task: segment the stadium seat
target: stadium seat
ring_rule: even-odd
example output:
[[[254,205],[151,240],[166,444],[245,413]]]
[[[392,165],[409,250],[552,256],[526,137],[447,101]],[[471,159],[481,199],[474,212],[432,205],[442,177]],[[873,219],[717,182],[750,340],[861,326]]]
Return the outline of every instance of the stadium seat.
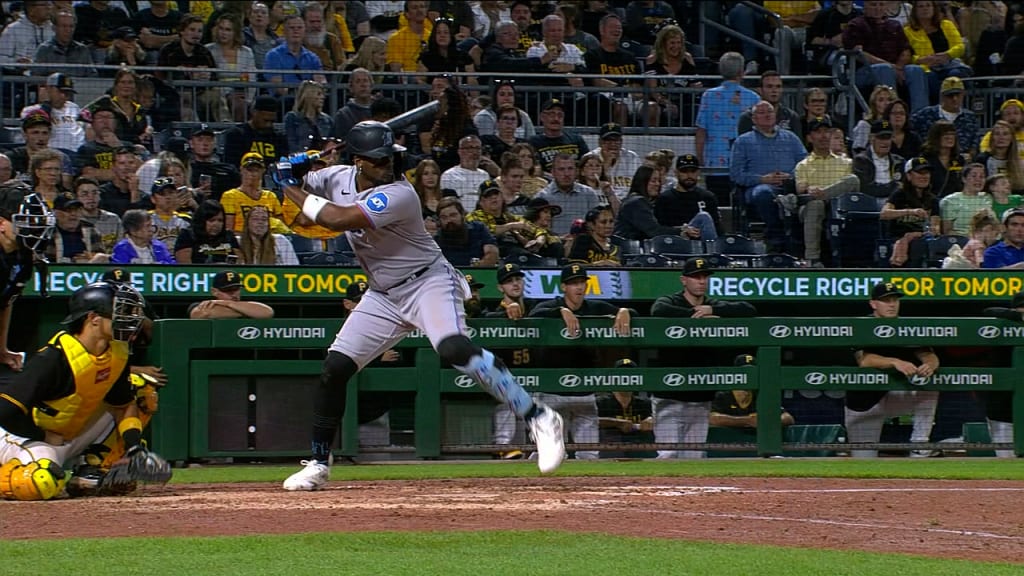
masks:
[[[301,265],[312,266],[329,266],[358,267],[359,263],[351,252],[306,252],[304,253],[297,253],[296,255]]]
[[[684,260],[692,256],[706,253],[703,242],[699,240],[691,240],[678,235],[659,235],[645,241],[646,247],[646,251],[650,253],[663,255],[674,260]]]
[[[671,267],[675,265],[675,262],[666,256],[657,254],[635,254],[624,257],[624,265],[628,267]]]
[[[787,254],[768,254],[762,256],[757,259],[758,267],[765,268],[794,268],[799,267],[800,261],[797,257]]]
[[[876,260],[877,252],[876,241],[883,237],[881,230],[880,212],[882,200],[869,195],[858,193],[849,193],[841,196],[830,203],[831,214],[828,229],[832,253],[832,263],[838,267],[870,267]]]
[[[322,252],[322,241],[295,234],[285,236],[289,239],[296,254],[307,253]]]
[[[969,237],[958,235],[945,235],[933,238],[927,245],[928,246],[927,267],[941,267],[943,261],[948,254],[949,250],[955,245],[963,247],[969,242]]]
[[[624,237],[612,235],[610,239],[611,244],[618,246],[620,250],[620,255],[624,257],[625,256],[645,253],[639,240],[623,238]]]
[[[525,252],[517,252],[519,253],[509,255],[505,259],[506,262],[513,262],[524,268],[553,268],[558,266],[556,259],[543,257],[536,254]]]

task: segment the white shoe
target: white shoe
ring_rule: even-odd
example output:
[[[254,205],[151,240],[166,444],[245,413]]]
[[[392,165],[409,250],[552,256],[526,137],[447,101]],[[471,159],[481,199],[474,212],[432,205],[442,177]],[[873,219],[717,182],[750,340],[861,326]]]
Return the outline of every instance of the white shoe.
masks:
[[[537,453],[538,467],[541,473],[550,473],[555,471],[560,465],[565,456],[563,433],[563,421],[561,416],[549,407],[541,403],[536,403],[537,412],[534,417],[527,422],[531,435],[537,446]]]
[[[912,450],[909,455],[912,458],[929,458],[941,456],[941,451],[935,450]]]
[[[300,462],[305,468],[288,477],[283,484],[283,489],[291,491],[310,491],[317,490],[324,487],[327,483],[329,479],[329,467],[315,460],[304,460]]]

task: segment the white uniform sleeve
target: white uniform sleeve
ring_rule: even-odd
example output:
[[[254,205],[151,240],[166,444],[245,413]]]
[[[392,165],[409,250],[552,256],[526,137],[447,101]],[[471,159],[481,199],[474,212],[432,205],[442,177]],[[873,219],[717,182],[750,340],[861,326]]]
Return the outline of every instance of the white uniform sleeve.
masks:
[[[326,169],[307,173],[304,178],[304,189],[308,192],[315,195],[326,198],[331,198],[325,186],[325,175]]]
[[[356,202],[356,204],[364,213],[374,229],[377,229],[409,219],[410,215],[409,207],[414,205],[416,215],[420,214],[419,201],[414,189],[407,182],[401,182],[375,188],[372,193]]]

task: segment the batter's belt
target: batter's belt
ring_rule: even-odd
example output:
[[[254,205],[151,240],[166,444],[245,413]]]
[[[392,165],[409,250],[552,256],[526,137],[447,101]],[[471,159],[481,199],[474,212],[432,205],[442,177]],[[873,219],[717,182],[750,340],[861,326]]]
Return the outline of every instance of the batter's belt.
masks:
[[[423,275],[432,267],[437,263],[437,259],[429,264],[414,272],[409,276],[395,284],[385,289],[378,291],[384,295],[388,295],[389,291],[393,290],[415,280]]]

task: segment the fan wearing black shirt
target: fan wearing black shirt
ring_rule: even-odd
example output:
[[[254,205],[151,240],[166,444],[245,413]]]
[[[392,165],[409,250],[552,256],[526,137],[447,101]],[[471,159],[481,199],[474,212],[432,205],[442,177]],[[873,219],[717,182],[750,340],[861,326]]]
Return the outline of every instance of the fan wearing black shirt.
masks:
[[[685,154],[678,157],[676,163],[676,182],[673,187],[664,189],[654,201],[654,211],[657,221],[664,226],[681,226],[684,236],[690,239],[707,241],[717,239],[717,231],[721,226],[719,209],[716,196],[698,184],[700,175],[700,168],[696,156],[691,154]]]

